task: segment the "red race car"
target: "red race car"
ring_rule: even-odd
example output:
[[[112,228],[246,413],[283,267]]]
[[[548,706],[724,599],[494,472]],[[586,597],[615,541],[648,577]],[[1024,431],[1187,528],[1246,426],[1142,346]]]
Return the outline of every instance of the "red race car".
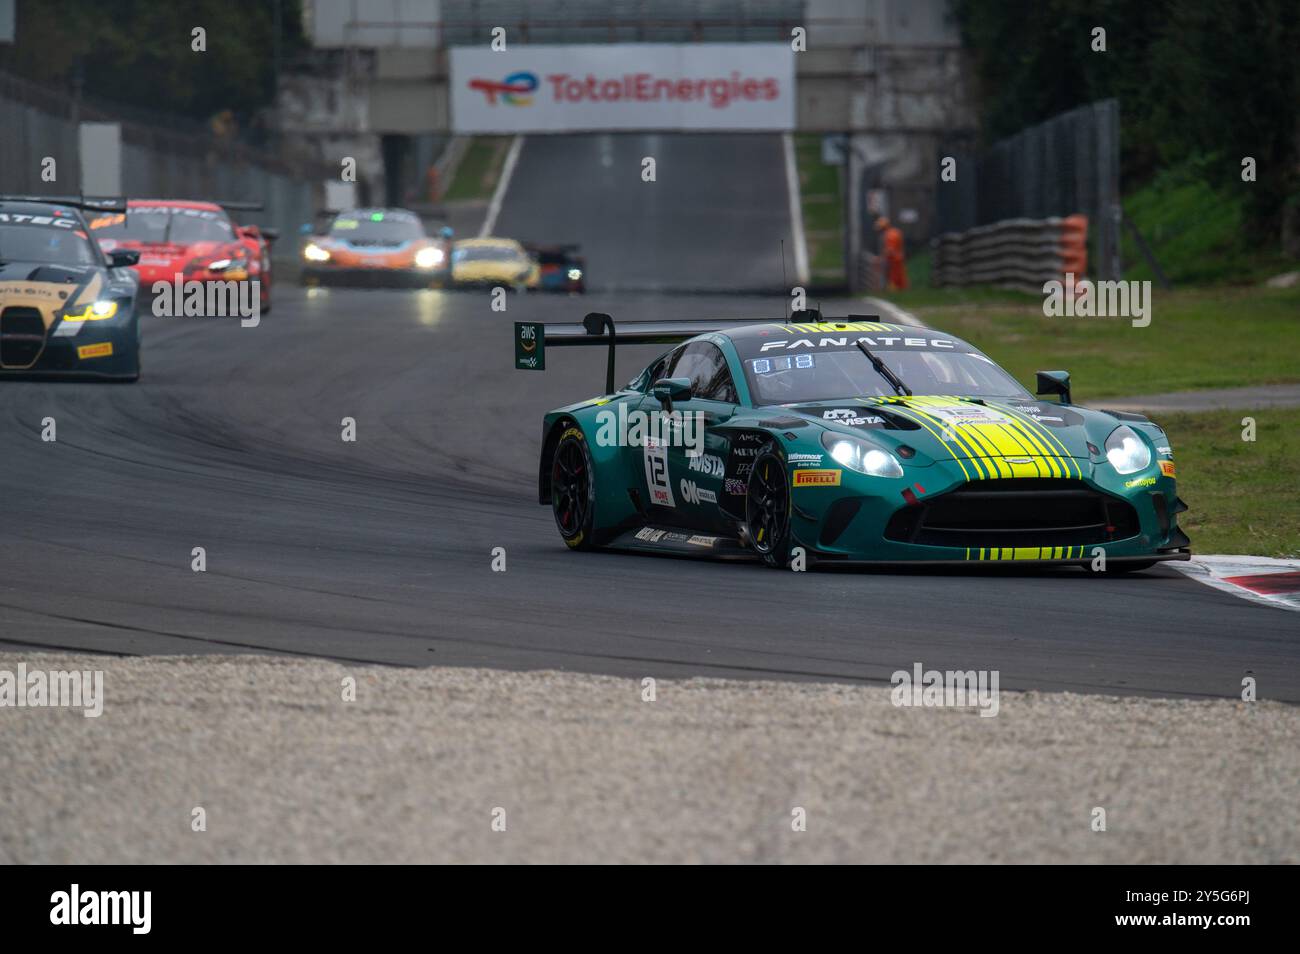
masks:
[[[139,274],[142,291],[147,293],[157,281],[174,282],[179,274],[182,281],[257,281],[259,286],[261,312],[269,311],[272,276],[270,244],[277,236],[277,231],[252,225],[239,225],[232,221],[227,210],[256,211],[262,207],[254,203],[217,203],[204,201],[132,199],[127,204],[127,212],[97,215],[88,221],[91,233],[104,251],[135,250],[140,254],[139,263],[132,268]]]

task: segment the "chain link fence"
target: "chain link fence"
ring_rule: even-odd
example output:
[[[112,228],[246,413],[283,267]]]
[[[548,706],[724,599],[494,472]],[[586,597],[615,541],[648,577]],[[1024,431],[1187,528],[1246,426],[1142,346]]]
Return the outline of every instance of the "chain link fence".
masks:
[[[1009,219],[1043,219],[1083,214],[1089,221],[1089,260],[1093,278],[1120,279],[1119,101],[1110,99],[1071,110],[999,141],[980,154],[963,142],[947,142],[941,147],[940,156],[956,158],[956,181],[939,181],[936,198],[936,234],[961,232]]]
[[[338,175],[338,169],[310,158],[286,158],[258,151],[238,141],[194,132],[192,122],[184,132],[173,131],[160,116],[155,124],[140,123],[137,112],[130,119],[0,72],[0,193],[46,195],[80,192],[80,162],[77,127],[82,121],[120,122],[122,191],[127,197],[262,202],[263,211],[239,214],[240,221],[278,228],[284,240],[273,246],[277,258],[296,257],[294,237],[302,224],[311,222],[325,179]],[[46,159],[54,159],[55,181],[45,181]]]

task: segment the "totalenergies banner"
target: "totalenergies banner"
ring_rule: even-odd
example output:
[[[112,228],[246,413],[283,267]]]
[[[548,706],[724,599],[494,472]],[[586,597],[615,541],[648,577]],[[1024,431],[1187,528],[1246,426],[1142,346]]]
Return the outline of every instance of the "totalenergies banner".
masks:
[[[645,44],[521,46],[498,52],[485,48],[456,47],[451,50],[451,104],[453,129],[459,133],[510,133],[603,130],[793,130],[795,122],[794,53],[785,43],[741,44]]]

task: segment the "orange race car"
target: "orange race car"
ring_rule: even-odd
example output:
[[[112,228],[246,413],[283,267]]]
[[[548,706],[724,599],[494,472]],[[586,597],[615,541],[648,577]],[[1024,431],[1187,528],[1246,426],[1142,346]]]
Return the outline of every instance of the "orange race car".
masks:
[[[410,287],[442,287],[449,278],[451,231],[444,227],[436,237],[429,236],[420,217],[406,209],[353,209],[335,214],[321,234],[308,236],[302,250],[301,284],[311,286],[325,284],[395,285]]]

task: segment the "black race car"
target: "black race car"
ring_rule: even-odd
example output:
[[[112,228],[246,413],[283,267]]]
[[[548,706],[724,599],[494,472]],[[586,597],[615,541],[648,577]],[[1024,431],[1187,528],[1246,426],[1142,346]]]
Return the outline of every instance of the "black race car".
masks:
[[[525,248],[538,266],[529,282],[529,288],[544,291],[560,291],[574,293],[585,293],[586,263],[584,258],[578,254],[580,246],[576,244],[545,246],[525,244]]]
[[[130,267],[138,262],[139,251],[116,250],[106,255],[90,237],[82,212],[125,212],[122,200],[100,200],[72,197],[0,196],[0,375],[78,375],[134,381],[140,374],[140,326],[137,308],[138,278]]]

